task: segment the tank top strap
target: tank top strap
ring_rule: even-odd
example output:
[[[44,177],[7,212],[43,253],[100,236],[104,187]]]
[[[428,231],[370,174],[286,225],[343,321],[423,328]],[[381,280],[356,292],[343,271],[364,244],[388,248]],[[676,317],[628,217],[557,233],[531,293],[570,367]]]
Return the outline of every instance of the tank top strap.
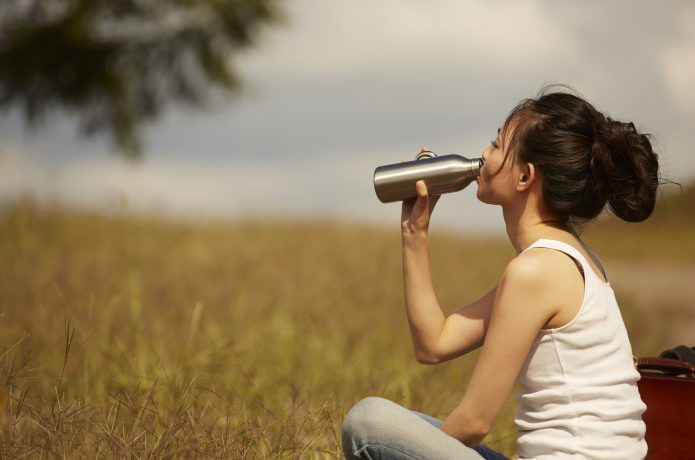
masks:
[[[557,240],[543,239],[539,239],[529,246],[525,251],[532,248],[546,248],[556,250],[565,253],[580,263],[583,269],[585,276],[590,273],[594,275],[594,277],[598,278],[591,266],[583,255],[575,248],[567,243]],[[598,267],[603,271],[603,266]]]

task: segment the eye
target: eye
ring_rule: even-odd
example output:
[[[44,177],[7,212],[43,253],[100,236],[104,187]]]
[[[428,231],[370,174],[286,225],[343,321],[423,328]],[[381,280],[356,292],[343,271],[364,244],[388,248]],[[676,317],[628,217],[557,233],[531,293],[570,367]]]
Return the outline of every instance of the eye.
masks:
[[[494,140],[491,140],[491,145],[493,148],[494,149],[498,149],[499,147],[496,141],[496,139],[492,139]]]

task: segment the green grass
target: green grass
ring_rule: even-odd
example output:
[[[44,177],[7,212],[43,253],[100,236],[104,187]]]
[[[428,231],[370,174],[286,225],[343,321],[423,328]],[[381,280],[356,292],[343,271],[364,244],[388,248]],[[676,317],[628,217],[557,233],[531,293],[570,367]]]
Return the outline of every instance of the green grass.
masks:
[[[326,221],[257,221],[187,224],[155,217],[109,216],[20,202],[5,209],[0,220],[0,457],[103,457],[336,458],[340,456],[340,427],[344,414],[359,398],[380,395],[411,408],[444,417],[462,395],[476,355],[433,367],[415,363],[403,309],[399,230],[371,228]],[[507,241],[435,233],[432,244],[433,275],[441,303],[447,311],[488,291],[513,253]],[[676,250],[675,240],[687,241],[681,225],[670,219],[671,238],[655,240],[649,230],[631,232],[628,239],[615,223],[587,236],[611,257],[693,262],[694,247]],[[666,343],[669,321],[631,308],[629,298],[622,308],[636,350],[656,354]],[[511,456],[516,436],[512,422],[514,407],[510,401],[486,442]]]

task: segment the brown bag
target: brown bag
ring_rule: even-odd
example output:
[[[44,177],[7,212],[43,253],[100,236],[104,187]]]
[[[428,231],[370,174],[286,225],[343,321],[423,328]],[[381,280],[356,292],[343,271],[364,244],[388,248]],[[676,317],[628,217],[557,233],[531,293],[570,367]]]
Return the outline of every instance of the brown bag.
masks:
[[[658,357],[660,358],[635,358],[635,364],[641,376],[638,386],[641,397],[647,407],[643,417],[646,427],[646,440],[648,447],[647,459],[662,460],[679,459],[695,459],[695,366],[685,361]]]

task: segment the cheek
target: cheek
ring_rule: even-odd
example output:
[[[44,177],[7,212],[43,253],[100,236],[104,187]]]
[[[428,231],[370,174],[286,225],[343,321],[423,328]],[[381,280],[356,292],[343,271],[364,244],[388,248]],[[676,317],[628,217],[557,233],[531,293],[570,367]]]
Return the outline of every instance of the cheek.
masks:
[[[490,176],[488,171],[481,170],[481,173],[478,181],[477,182],[478,187],[476,193],[477,198],[481,201],[487,203],[490,201],[490,197],[492,190],[493,185],[491,182],[495,176]]]
[[[480,174],[484,182],[490,182],[495,179],[499,172],[499,166],[493,163],[489,164],[486,163],[484,167],[481,169]]]
[[[511,182],[511,177],[506,170],[500,170],[499,165],[491,164],[487,164],[481,169],[476,196],[482,202],[488,204],[499,204],[505,201],[509,191],[513,189]]]

